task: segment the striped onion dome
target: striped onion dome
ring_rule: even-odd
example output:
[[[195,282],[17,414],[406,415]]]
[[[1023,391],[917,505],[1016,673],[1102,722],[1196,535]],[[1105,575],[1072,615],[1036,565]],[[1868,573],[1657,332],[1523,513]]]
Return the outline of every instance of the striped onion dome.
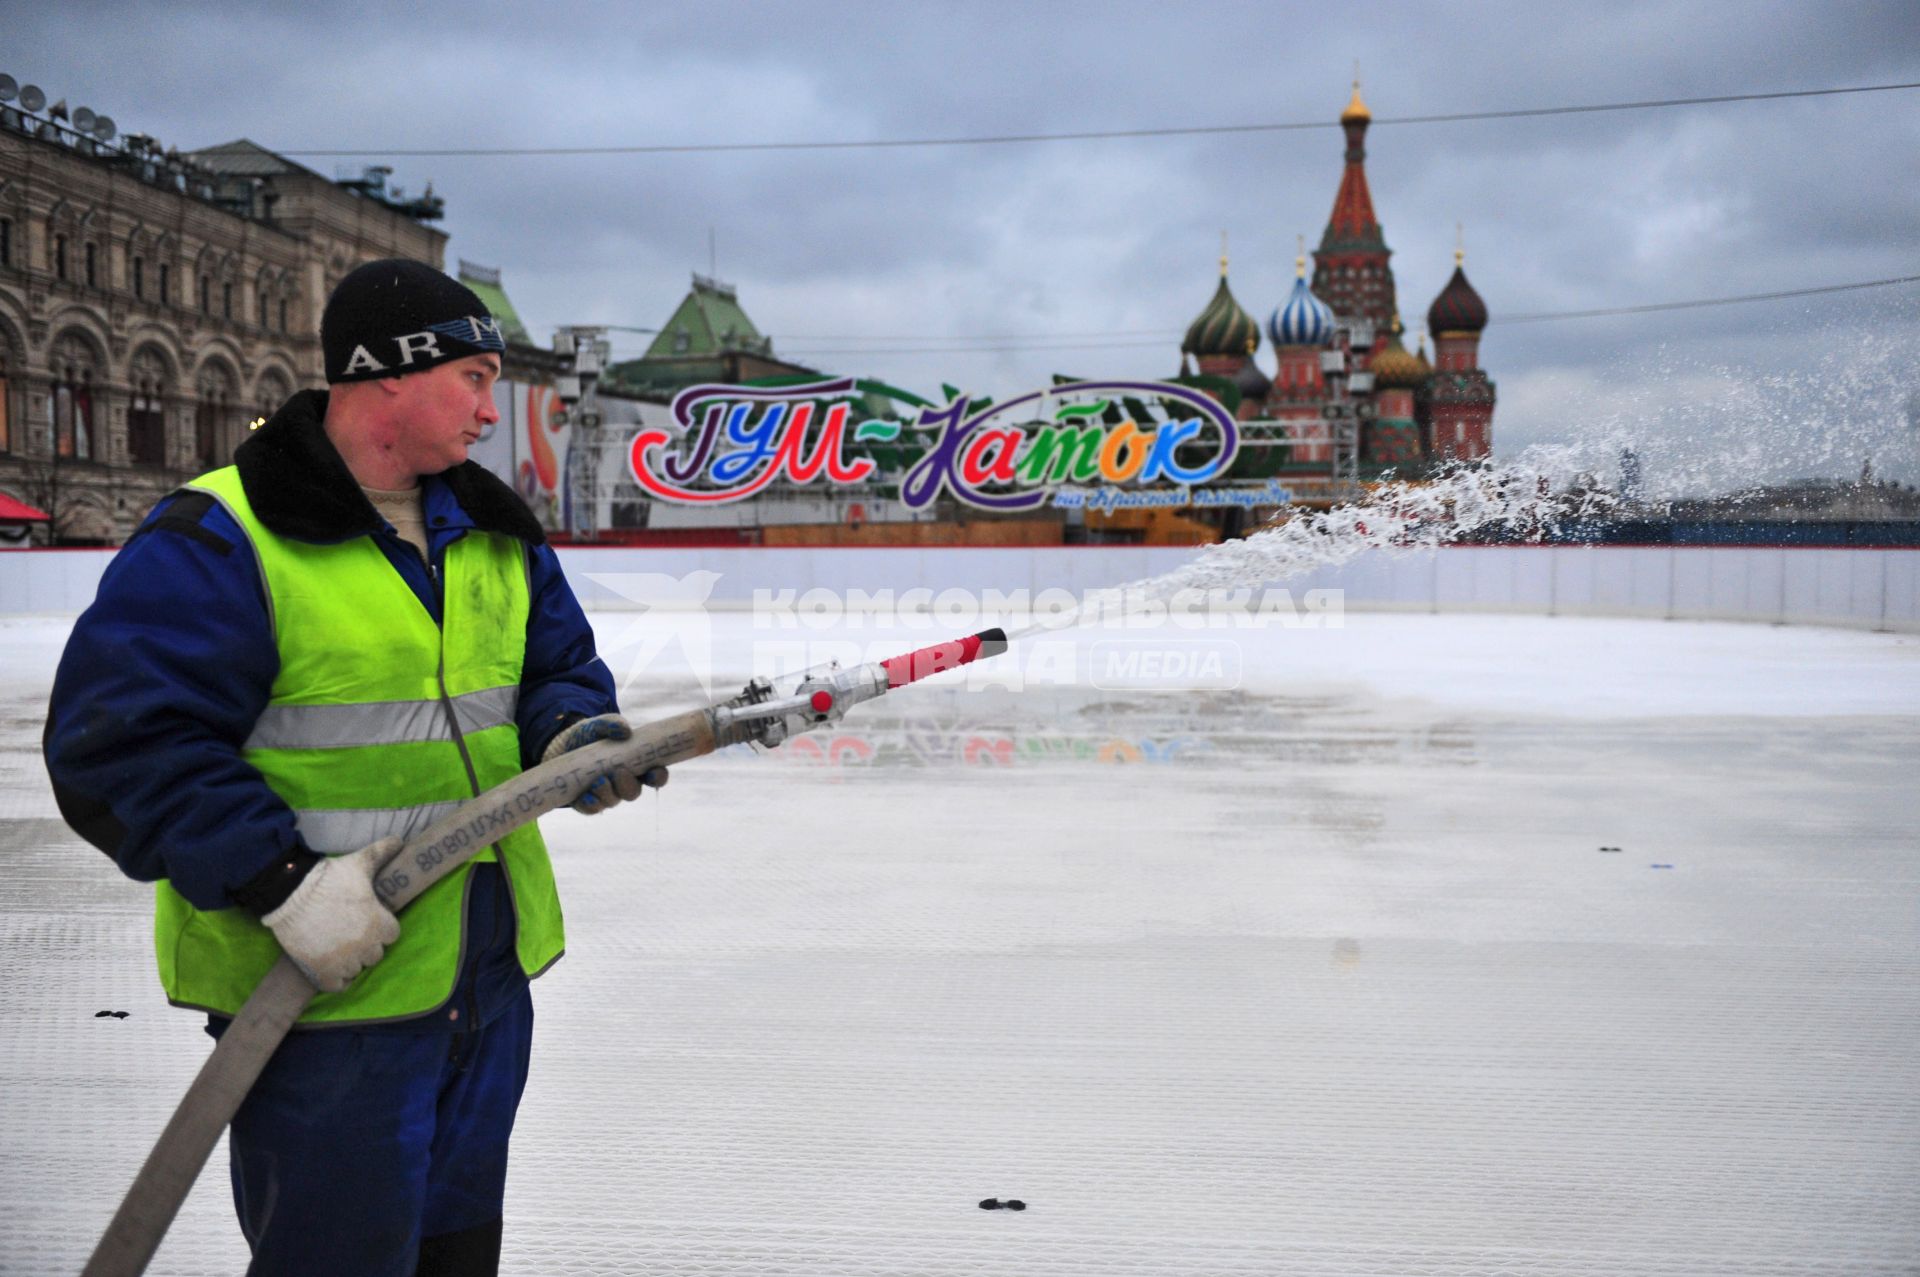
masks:
[[[1448,283],[1431,305],[1428,315],[1428,326],[1436,336],[1456,332],[1478,333],[1487,326],[1489,318],[1487,306],[1466,279],[1461,261],[1463,254],[1456,252],[1456,268]]]
[[[1240,306],[1232,295],[1223,269],[1219,285],[1213,298],[1188,329],[1181,347],[1182,352],[1196,356],[1250,355],[1260,342],[1258,324]]]
[[[1335,324],[1332,309],[1312,293],[1302,273],[1285,303],[1275,310],[1269,321],[1268,333],[1275,346],[1323,346],[1330,338]]]
[[[1431,369],[1419,358],[1405,350],[1401,337],[1402,327],[1396,315],[1388,343],[1371,360],[1368,366],[1375,376],[1375,385],[1380,388],[1415,388],[1430,375]]]

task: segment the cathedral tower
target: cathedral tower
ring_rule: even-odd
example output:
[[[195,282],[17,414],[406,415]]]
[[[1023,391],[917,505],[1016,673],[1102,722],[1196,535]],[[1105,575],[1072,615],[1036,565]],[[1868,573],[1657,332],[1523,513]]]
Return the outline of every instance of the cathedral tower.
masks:
[[[1239,387],[1243,399],[1237,413],[1241,420],[1254,415],[1267,391],[1267,382],[1252,357],[1260,342],[1259,326],[1234,299],[1228,283],[1228,261],[1223,238],[1219,283],[1213,298],[1187,329],[1181,348],[1183,356],[1192,356],[1200,373],[1224,378]]]
[[[1277,367],[1267,398],[1267,415],[1274,420],[1295,424],[1300,441],[1290,450],[1290,464],[1326,464],[1333,456],[1323,408],[1329,392],[1324,375],[1322,353],[1334,336],[1334,313],[1307,285],[1305,249],[1296,259],[1296,281],[1289,296],[1273,313],[1268,322],[1268,335],[1275,348]]]
[[[1477,363],[1478,343],[1489,318],[1487,308],[1464,274],[1464,250],[1456,250],[1456,271],[1428,311],[1428,323],[1435,340],[1434,374],[1421,390],[1418,408],[1426,454],[1433,459],[1479,460],[1489,454],[1495,386]]]
[[[1391,255],[1374,212],[1365,171],[1365,135],[1372,119],[1355,79],[1352,99],[1339,119],[1346,136],[1345,167],[1330,218],[1315,256],[1312,289],[1342,321],[1358,321],[1383,338],[1396,309],[1394,280],[1388,263]]]
[[[1431,375],[1423,360],[1403,349],[1399,317],[1394,316],[1387,341],[1373,354],[1372,367],[1375,377],[1374,416],[1363,423],[1360,461],[1369,465],[1398,465],[1420,459],[1420,442],[1416,424],[1415,393]]]

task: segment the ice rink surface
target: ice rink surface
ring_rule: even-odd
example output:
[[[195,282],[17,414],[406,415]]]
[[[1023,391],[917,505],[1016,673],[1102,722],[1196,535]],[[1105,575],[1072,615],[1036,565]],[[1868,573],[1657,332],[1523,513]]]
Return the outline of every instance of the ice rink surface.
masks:
[[[841,728],[764,755],[730,753],[683,765],[665,793],[593,820],[565,813],[544,821],[568,906],[569,956],[536,986],[540,1023],[508,1195],[505,1270],[517,1274],[1738,1274],[1920,1273],[1920,864],[1913,797],[1920,754],[1920,638],[1805,628],[1507,617],[1351,615],[1342,629],[1269,629],[1212,636],[1234,665],[1199,691],[1079,681],[1009,689],[951,675],[855,710]],[[37,755],[45,700],[67,621],[0,620],[9,665],[0,692],[0,1272],[75,1272],[209,1045],[197,1016],[166,1007],[152,969],[148,896],[59,823]],[[635,718],[702,702],[692,666],[711,660],[718,695],[796,635],[756,629],[751,618],[602,615],[595,620]],[[151,1269],[194,1276],[242,1269],[220,1150]],[[944,637],[940,629],[840,632],[847,643],[889,652]],[[1078,660],[1100,644],[1164,637],[1084,631],[1066,639]],[[1023,1213],[978,1209],[985,1197],[1024,1199]]]

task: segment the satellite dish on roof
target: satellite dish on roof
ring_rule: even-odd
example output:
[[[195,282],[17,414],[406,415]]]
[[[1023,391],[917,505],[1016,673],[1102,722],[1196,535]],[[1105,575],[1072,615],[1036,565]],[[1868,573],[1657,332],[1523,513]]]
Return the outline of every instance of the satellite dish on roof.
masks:
[[[0,74],[0,102],[11,101],[18,96],[19,86],[11,75]]]
[[[91,133],[96,119],[95,113],[89,108],[82,106],[73,111],[72,124],[76,131],[83,133]]]
[[[109,142],[116,136],[117,130],[116,124],[109,116],[99,115],[95,119],[92,129],[93,137],[102,142]]]
[[[23,108],[30,112],[37,112],[46,105],[46,95],[37,85],[27,84],[20,89],[20,101]]]

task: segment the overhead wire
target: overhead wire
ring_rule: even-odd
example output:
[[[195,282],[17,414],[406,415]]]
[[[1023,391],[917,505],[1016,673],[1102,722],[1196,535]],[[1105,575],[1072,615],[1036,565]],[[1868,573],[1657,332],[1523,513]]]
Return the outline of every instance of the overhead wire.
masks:
[[[512,156],[700,153],[914,148],[1289,131],[1336,127],[1333,121],[1315,120],[1276,123],[907,139],[567,147],[519,147],[284,150],[290,156]],[[798,341],[882,341],[890,344],[875,348],[847,347],[794,348],[785,352],[795,356],[1002,353],[1120,349],[1159,346],[1179,330],[1133,330],[1056,333],[906,336],[883,334],[808,334],[789,337]],[[1434,124],[1655,109],[1920,89],[1920,81],[1882,84],[1483,111],[1372,117],[1372,125]],[[1567,311],[1526,313],[1496,318],[1495,324],[1510,325],[1674,311],[1843,292],[1920,282],[1920,275],[1727,297]],[[1141,337],[1153,340],[1078,342],[1068,338]],[[650,329],[624,328],[630,332],[654,332]],[[985,345],[931,344],[989,342]]]
[[[1180,333],[1178,329],[1158,330],[1113,330],[1110,335],[1098,332],[1071,334],[1005,334],[975,339],[937,336],[904,340],[961,342],[975,340],[1014,344],[922,346],[792,348],[783,352],[795,356],[844,355],[874,356],[969,353],[1042,353],[1055,351],[1119,349],[1160,346]],[[1874,280],[1722,297],[1554,312],[1531,312],[1493,318],[1489,327],[1556,321],[1631,315],[1722,306],[1832,294],[1920,283],[1920,274]],[[1107,337],[1156,336],[1154,341],[1055,342],[1054,337]],[[796,341],[829,340],[824,335],[789,338]]]
[[[1497,320],[1500,324],[1516,324],[1652,313],[1837,293],[1901,285],[1920,282],[1920,274],[1869,281],[1742,295],[1730,297],[1644,304],[1629,306],[1557,312],[1524,313]]]
[[[1338,127],[1334,121],[1320,119],[1285,122],[914,138],[567,146],[282,148],[277,153],[293,157],[497,157],[739,153],[936,148],[1304,131]],[[1825,88],[1683,97],[1498,110],[1373,117],[1375,127],[1452,123],[1658,109],[1920,89],[1920,81]]]
[[[1149,340],[1103,342],[1024,344],[980,346],[919,347],[795,349],[783,352],[797,356],[846,355],[910,355],[964,353],[1004,353],[1119,349],[1128,348],[1163,347],[1175,334],[1170,332],[1167,337]]]

